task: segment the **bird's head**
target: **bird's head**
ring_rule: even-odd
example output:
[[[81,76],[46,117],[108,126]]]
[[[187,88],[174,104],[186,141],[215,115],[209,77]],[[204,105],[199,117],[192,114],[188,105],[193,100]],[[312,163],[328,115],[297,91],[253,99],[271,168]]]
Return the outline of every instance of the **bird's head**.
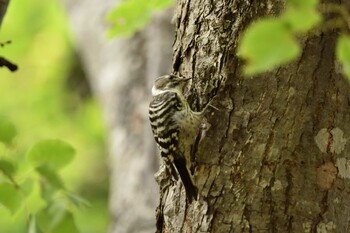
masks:
[[[156,79],[154,84],[152,88],[152,95],[155,96],[162,93],[169,91],[172,91],[184,94],[190,86],[191,84],[191,78],[187,78],[181,77],[174,75],[170,74],[172,75],[165,75],[160,77]]]

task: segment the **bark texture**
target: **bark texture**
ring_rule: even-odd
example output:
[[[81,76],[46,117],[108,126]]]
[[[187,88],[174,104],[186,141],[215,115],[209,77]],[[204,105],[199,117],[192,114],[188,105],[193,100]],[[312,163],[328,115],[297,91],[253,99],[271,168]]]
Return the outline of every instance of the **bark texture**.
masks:
[[[172,9],[161,14],[157,14],[151,24],[131,38],[118,38],[111,40],[106,39],[106,32],[108,28],[105,18],[109,11],[115,7],[120,1],[80,0],[71,1],[67,0],[65,4],[76,40],[77,48],[86,69],[93,92],[101,104],[108,130],[109,148],[110,186],[110,211],[112,216],[109,233],[138,233],[155,231],[155,216],[154,211],[157,205],[159,188],[154,180],[154,174],[158,167],[158,158],[156,154],[156,148],[149,124],[148,117],[148,105],[150,98],[150,90],[155,78],[169,72],[171,67],[171,47],[174,36],[174,26],[170,23],[173,13]]]
[[[174,46],[173,70],[181,75],[195,79],[190,99],[194,109],[200,109],[206,101],[215,81],[222,76],[227,80],[213,103],[219,110],[209,109],[206,115],[209,127],[195,157],[196,166],[195,177],[200,195],[198,202],[186,203],[183,189],[180,183],[163,190],[158,211],[158,232],[211,232],[215,233],[238,232],[335,232],[339,233],[350,232],[350,146],[348,142],[350,129],[350,85],[340,72],[339,65],[335,59],[335,42],[338,35],[335,31],[316,36],[309,36],[301,39],[303,51],[299,59],[295,62],[258,77],[245,79],[239,74],[243,64],[235,55],[239,37],[247,25],[261,16],[275,14],[281,10],[282,3],[275,1],[220,0],[216,1],[200,0],[195,1],[181,0],[177,4],[176,16],[177,22],[176,40]]]

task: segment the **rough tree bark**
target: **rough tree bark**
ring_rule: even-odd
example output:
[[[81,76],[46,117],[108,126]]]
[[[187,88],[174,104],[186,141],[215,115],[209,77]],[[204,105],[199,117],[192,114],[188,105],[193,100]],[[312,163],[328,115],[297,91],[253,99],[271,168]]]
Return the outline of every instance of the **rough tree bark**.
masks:
[[[92,0],[87,1],[79,0],[73,1],[65,0],[64,3],[68,13],[76,41],[77,48],[86,70],[93,93],[98,99],[101,104],[106,122],[109,142],[110,192],[110,202],[111,222],[109,232],[114,233],[146,233],[155,231],[155,222],[154,211],[157,205],[158,197],[158,189],[154,177],[158,164],[158,158],[155,154],[156,148],[149,124],[147,110],[151,87],[155,78],[169,72],[171,67],[171,47],[174,36],[174,27],[170,22],[174,11],[169,11],[157,14],[151,24],[131,38],[118,38],[111,40],[106,39],[106,33],[108,26],[105,21],[106,16],[121,0],[108,1]]]
[[[220,0],[216,1],[200,0],[195,1],[178,0],[176,14],[177,23],[176,40],[174,46],[173,71],[187,77],[193,77],[194,82],[190,100],[194,109],[200,109],[207,100],[210,92],[213,88],[212,82],[222,76],[227,80],[213,104],[221,110],[209,109],[206,115],[210,127],[200,145],[195,158],[196,169],[194,173],[200,196],[198,202],[186,204],[184,191],[180,182],[163,190],[158,211],[158,232],[212,232],[216,233],[239,232],[350,232],[350,144],[348,143],[350,126],[350,85],[340,73],[334,51],[337,32],[328,32],[320,35],[301,38],[303,53],[297,61],[255,78],[244,79],[240,73],[243,64],[236,56],[237,43],[241,34],[249,23],[264,15],[270,15],[278,13],[283,5],[282,1],[272,1]]]

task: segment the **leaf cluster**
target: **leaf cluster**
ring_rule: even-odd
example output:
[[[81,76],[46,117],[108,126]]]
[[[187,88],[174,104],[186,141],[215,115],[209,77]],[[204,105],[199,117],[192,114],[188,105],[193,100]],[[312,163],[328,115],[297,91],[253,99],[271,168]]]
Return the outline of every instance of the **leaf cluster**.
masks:
[[[282,14],[277,17],[269,17],[261,19],[249,26],[241,38],[238,50],[238,56],[245,60],[246,64],[243,72],[247,76],[253,75],[268,71],[287,63],[295,59],[300,55],[302,50],[298,41],[298,37],[311,33],[338,28],[343,29],[341,34],[338,39],[336,50],[336,56],[343,65],[344,72],[349,79],[350,77],[350,36],[346,33],[349,29],[350,16],[345,7],[345,6],[334,4],[324,4],[320,5],[318,0],[287,0],[286,8]],[[335,18],[329,19],[329,14],[325,18],[326,13],[335,13]]]
[[[85,200],[68,191],[60,175],[59,171],[70,163],[73,159],[75,154],[75,150],[71,145],[64,141],[57,139],[48,139],[42,140],[36,143],[23,155],[19,155],[15,153],[15,138],[17,134],[16,126],[10,120],[0,114],[0,208],[6,208],[14,217],[21,212],[25,212],[28,220],[28,232],[32,233],[43,232],[59,233],[66,232],[75,233],[79,231],[75,223],[73,209],[88,204]]]

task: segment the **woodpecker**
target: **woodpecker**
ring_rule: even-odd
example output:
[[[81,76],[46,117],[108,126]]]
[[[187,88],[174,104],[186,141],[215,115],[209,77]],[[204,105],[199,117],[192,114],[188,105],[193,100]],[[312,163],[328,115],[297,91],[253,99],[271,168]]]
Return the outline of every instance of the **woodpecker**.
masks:
[[[197,199],[198,191],[197,187],[194,185],[192,176],[190,170],[189,154],[198,134],[201,124],[203,112],[196,112],[192,111],[184,95],[191,85],[191,78],[185,78],[174,75],[165,75],[160,77],[156,80],[152,89],[152,100],[149,106],[149,117],[155,140],[158,145],[161,155],[172,176],[177,179],[177,173],[179,174],[185,189],[187,198],[191,202]]]

